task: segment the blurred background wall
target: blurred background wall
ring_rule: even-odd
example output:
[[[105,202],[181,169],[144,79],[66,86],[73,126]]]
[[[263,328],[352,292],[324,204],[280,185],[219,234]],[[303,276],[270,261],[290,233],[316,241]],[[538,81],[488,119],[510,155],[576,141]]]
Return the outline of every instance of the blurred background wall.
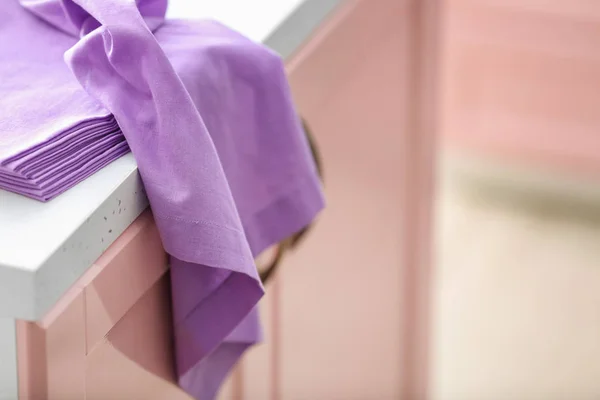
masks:
[[[592,0],[446,0],[441,123],[444,159],[441,166],[438,206],[438,262],[434,308],[433,393],[436,400],[553,399],[600,399],[600,195],[600,2]]]

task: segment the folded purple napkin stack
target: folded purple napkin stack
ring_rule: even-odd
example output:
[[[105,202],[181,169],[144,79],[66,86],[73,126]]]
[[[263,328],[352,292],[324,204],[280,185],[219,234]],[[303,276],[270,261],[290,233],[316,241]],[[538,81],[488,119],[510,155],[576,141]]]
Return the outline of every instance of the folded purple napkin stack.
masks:
[[[61,132],[50,139],[25,150],[12,154],[5,154],[0,164],[0,188],[18,193],[42,201],[46,201],[60,194],[116,159],[130,151],[126,141],[113,118],[107,118],[84,122],[74,127]]]

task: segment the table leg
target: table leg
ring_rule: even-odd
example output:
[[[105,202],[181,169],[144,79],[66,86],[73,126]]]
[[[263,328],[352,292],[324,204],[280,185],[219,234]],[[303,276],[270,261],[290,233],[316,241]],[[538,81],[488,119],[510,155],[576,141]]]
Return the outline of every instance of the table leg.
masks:
[[[17,353],[15,320],[11,318],[0,318],[0,400],[6,400],[17,399],[18,397]]]

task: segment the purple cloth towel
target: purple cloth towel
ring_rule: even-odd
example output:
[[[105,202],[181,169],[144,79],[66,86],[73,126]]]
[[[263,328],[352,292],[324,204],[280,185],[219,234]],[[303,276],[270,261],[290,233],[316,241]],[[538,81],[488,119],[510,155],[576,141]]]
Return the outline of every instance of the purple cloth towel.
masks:
[[[263,293],[253,259],[260,251],[308,225],[323,206],[323,199],[312,157],[294,108],[281,59],[268,49],[213,21],[162,21],[167,0],[29,0],[20,2],[41,20],[14,8],[15,0],[0,2],[0,14],[7,15],[13,30],[26,36],[14,36],[13,52],[0,49],[4,61],[19,60],[9,69],[17,85],[1,84],[3,95],[13,95],[9,110],[20,115],[16,123],[7,112],[0,119],[0,161],[25,175],[55,164],[52,153],[31,151],[70,140],[65,155],[111,134],[111,117],[116,121],[136,159],[166,251],[171,255],[176,361],[180,385],[197,399],[213,399],[227,372],[247,347],[261,339],[256,306]],[[75,78],[68,79],[57,61],[62,55]],[[14,166],[15,153],[20,159],[35,160]],[[37,48],[40,40],[52,49]],[[88,122],[96,130],[91,134],[85,127]],[[33,135],[26,126],[39,128]],[[25,85],[29,90],[14,96]],[[43,78],[33,76],[36,67]]]

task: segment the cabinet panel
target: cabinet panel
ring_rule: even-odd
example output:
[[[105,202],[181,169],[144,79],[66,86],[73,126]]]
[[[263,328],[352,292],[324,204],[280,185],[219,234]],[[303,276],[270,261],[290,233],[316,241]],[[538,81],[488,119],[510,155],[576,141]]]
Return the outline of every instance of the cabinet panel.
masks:
[[[271,333],[276,342],[275,398],[295,400],[308,399],[392,399],[400,397],[402,256],[399,245],[402,241],[402,149],[406,147],[406,114],[407,32],[408,4],[399,0],[348,2],[338,13],[289,64],[290,79],[299,110],[314,132],[323,155],[327,208],[320,217],[314,230],[296,253],[287,259],[277,279],[276,322]]]
[[[151,399],[192,400],[189,396],[174,384],[165,380],[141,367],[118,350],[109,342],[101,342],[88,357],[86,375],[86,399],[91,400]]]
[[[104,400],[128,398],[135,399],[172,399],[191,400],[189,396],[177,386],[173,361],[173,341],[171,329],[170,286],[168,275],[164,276],[150,288],[109,332],[106,337],[89,354],[86,361],[86,399]]]
[[[86,351],[85,304],[83,292],[74,293],[72,298],[64,300],[65,307],[53,318],[46,319],[43,323],[45,330],[46,344],[47,400],[60,400],[81,399],[85,398],[85,365]]]
[[[84,282],[86,301],[87,349],[88,353],[99,343],[114,326],[134,305],[167,270],[168,264],[167,256],[162,247],[159,234],[150,212],[144,212],[100,258],[88,272],[85,277],[90,282]]]

